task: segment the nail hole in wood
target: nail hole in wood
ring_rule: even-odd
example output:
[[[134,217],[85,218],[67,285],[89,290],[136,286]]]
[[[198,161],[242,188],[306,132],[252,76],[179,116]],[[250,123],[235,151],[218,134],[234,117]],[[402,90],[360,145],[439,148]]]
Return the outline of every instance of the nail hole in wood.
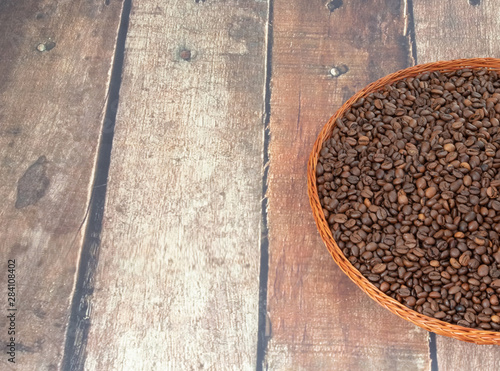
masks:
[[[45,45],[46,51],[50,51],[52,49],[56,46],[56,43],[53,41],[49,41],[45,43]]]
[[[330,12],[334,12],[336,9],[340,8],[343,4],[343,0],[333,0],[327,3],[327,8],[328,8]]]
[[[49,41],[51,40],[48,41],[44,43],[41,43],[36,46],[36,49],[40,52],[44,52],[52,50],[56,45],[57,44],[53,41]]]
[[[190,61],[191,59],[191,51],[186,49],[182,49],[179,54],[180,58],[181,58],[186,61]]]
[[[349,70],[348,66],[344,64],[340,64],[331,68],[330,73],[331,76],[334,77],[338,77],[348,72]]]

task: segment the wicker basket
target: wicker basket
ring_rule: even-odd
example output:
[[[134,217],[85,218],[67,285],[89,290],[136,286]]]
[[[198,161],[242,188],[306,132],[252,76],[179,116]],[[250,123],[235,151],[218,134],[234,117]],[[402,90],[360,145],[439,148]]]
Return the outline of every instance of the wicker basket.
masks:
[[[424,72],[457,70],[463,68],[488,68],[500,71],[500,59],[488,58],[475,58],[436,62],[414,66],[388,75],[370,84],[358,92],[346,102],[342,106],[329,120],[320,133],[313,147],[308,164],[308,195],[317,227],[328,250],[343,272],[368,295],[379,304],[400,317],[413,323],[429,331],[468,342],[480,344],[500,344],[500,332],[487,331],[458,326],[426,316],[412,310],[385,294],[377,288],[355,268],[350,263],[334,240],[328,224],[325,219],[318,195],[316,180],[316,168],[320,151],[324,142],[330,138],[337,119],[342,117],[349,107],[360,98],[398,80],[415,76]]]

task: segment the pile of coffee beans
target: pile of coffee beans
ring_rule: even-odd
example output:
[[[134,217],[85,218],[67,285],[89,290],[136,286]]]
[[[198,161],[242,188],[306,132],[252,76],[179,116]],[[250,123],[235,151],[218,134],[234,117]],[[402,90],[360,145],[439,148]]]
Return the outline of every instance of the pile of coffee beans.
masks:
[[[316,170],[318,191],[324,214],[336,242],[352,265],[381,291],[419,313],[457,325],[487,330],[500,331],[500,109],[500,79],[496,72],[483,69],[463,69],[458,71],[424,73],[414,78],[406,78],[358,100],[337,122],[330,139],[323,144]]]

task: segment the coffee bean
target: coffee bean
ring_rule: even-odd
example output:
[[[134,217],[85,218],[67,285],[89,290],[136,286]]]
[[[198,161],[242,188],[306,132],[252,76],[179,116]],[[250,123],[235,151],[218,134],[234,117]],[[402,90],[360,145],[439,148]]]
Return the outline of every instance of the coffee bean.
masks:
[[[363,189],[365,190],[361,191],[360,195],[363,197],[368,198],[372,198],[373,196],[373,192],[368,189]]]
[[[479,226],[478,222],[474,220],[475,221],[470,222],[468,225],[468,230],[471,232],[475,232],[479,227]]]
[[[383,292],[387,292],[390,288],[390,284],[389,283],[384,281],[380,286],[380,290]]]
[[[440,266],[440,262],[436,260],[433,260],[429,262],[430,265],[434,267],[438,267]]]
[[[437,189],[434,187],[430,187],[425,190],[425,195],[427,198],[431,198],[435,196],[437,192]]]
[[[360,136],[358,140],[358,144],[364,146],[368,145],[370,141],[368,137],[366,136]]]
[[[480,265],[477,269],[477,275],[478,273],[480,277],[486,277],[490,271],[487,265],[483,264],[484,265]]]
[[[362,237],[358,234],[360,233],[353,233],[352,235],[351,233],[350,240],[351,242],[356,244],[359,243],[363,240]]]
[[[482,322],[490,322],[491,318],[492,317],[485,314],[479,314],[477,317],[478,320]]]
[[[432,72],[392,84],[353,103],[343,116],[337,119],[330,138],[324,142],[316,167],[317,187],[323,214],[339,247],[350,263],[382,292],[421,314],[462,326],[500,332],[500,148],[500,100],[498,76],[485,69],[467,69],[462,71]]]
[[[489,298],[489,299],[491,306],[498,306],[499,304],[499,299],[497,295],[495,294],[493,295]]]
[[[437,319],[444,319],[442,318],[446,317],[446,313],[442,311],[440,311],[435,313],[434,312],[434,317]]]
[[[414,307],[416,305],[417,301],[414,296],[408,296],[410,297],[406,297],[404,301],[405,305],[409,307]]]
[[[492,286],[490,287],[496,288],[494,289],[500,288],[500,279],[494,279],[496,280],[492,281],[490,285]]]
[[[476,219],[476,213],[472,211],[469,212],[463,217],[463,220],[466,222],[470,222]]]
[[[356,139],[355,139],[351,137],[347,137],[345,140],[345,142],[351,146],[355,146],[357,143]]]
[[[349,217],[352,218],[353,218],[357,219],[361,217],[362,213],[359,211],[351,211],[353,212],[349,213]]]
[[[455,258],[451,258],[450,260],[450,264],[453,268],[457,269],[461,268],[461,265]]]
[[[398,292],[401,297],[406,297],[410,296],[410,291],[407,287],[403,287],[399,289]]]
[[[467,187],[468,187],[472,184],[472,180],[471,176],[467,175],[465,176],[464,176],[463,180],[463,184]]]
[[[474,278],[469,278],[468,283],[471,285],[478,286],[480,285],[480,281]]]
[[[334,214],[332,220],[336,223],[345,223],[348,219],[347,215],[343,214]]]
[[[443,149],[448,152],[454,152],[455,150],[455,145],[451,143],[448,143],[443,146]]]
[[[376,212],[376,216],[378,220],[384,220],[388,217],[388,213],[387,212],[384,208],[380,207],[379,207]]]
[[[470,327],[471,323],[465,320],[459,320],[458,322],[457,320],[457,325],[465,327]]]
[[[407,205],[409,202],[409,200],[407,196],[405,191],[402,188],[398,193],[398,199],[397,199],[399,204],[402,205]]]
[[[419,152],[416,146],[412,143],[407,143],[406,145],[406,149],[408,153],[408,155],[413,156],[419,155],[418,154]]]
[[[368,275],[367,276],[367,277],[370,281],[375,282],[379,281],[380,280],[380,276],[376,274],[370,274]]]
[[[459,190],[463,183],[464,182],[460,179],[458,179],[450,184],[450,188],[449,186],[450,191],[455,192]]]
[[[467,322],[472,323],[474,323],[476,319],[476,317],[473,313],[469,312],[466,312],[464,316],[464,318]]]
[[[467,266],[470,260],[470,254],[467,253],[469,252],[466,252],[462,254],[459,259],[459,262],[461,266]]]
[[[380,263],[378,264],[376,264],[372,269],[372,273],[378,274],[383,273],[386,269],[387,268],[386,264]]]
[[[389,161],[385,161],[387,162],[383,162],[381,166],[379,167],[384,170],[388,170],[392,169],[393,165],[393,163]]]
[[[435,280],[440,280],[441,276],[439,272],[438,272],[432,271],[434,272],[430,272],[428,276],[430,278],[428,279]]]

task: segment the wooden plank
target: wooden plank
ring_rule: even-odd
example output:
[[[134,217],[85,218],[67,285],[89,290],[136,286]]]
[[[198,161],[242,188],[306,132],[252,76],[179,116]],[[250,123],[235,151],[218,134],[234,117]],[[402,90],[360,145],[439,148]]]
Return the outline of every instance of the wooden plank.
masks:
[[[275,0],[274,5],[274,33],[270,132],[271,130],[268,216],[270,237],[269,256],[268,311],[272,329],[264,369],[279,370],[429,370],[430,363],[427,332],[399,318],[373,302],[345,276],[335,264],[322,243],[314,223],[306,192],[306,163],[317,134],[336,109],[356,91],[375,79],[408,66],[411,62],[405,18],[405,5],[399,1],[372,1],[369,5],[364,1],[333,1],[329,3],[332,13],[323,1],[311,2]],[[348,67],[348,72],[335,78],[328,74],[331,68],[343,64]],[[346,70],[338,67],[340,74]]]
[[[92,304],[92,318],[87,347],[85,370],[190,370],[199,369],[222,370],[254,370],[256,362],[259,284],[260,234],[262,185],[263,117],[265,70],[265,28],[267,16],[267,3],[257,1],[170,1],[166,3],[146,0],[132,4],[116,130],[114,139],[99,265],[96,274],[96,286]]]
[[[500,26],[500,20],[497,16],[500,10],[500,4],[492,0],[488,1],[461,1],[447,0],[438,2],[427,0],[413,2],[414,6],[415,33],[417,57],[418,64],[441,60],[476,57],[500,57],[500,36],[497,31]],[[466,371],[471,370],[500,370],[500,348],[496,346],[482,346],[463,342],[438,335],[436,341],[438,368],[442,370]],[[468,3],[479,4],[474,6]]]
[[[0,1],[0,142],[0,196],[2,203],[0,218],[2,241],[0,248],[2,313],[7,314],[7,260],[16,260],[16,294],[17,316],[15,334],[16,352],[15,365],[9,362],[5,349],[10,321],[0,320],[0,337],[2,345],[1,370],[53,370],[61,368],[71,304],[93,178],[94,166],[101,129],[121,9],[121,2],[88,1],[80,2],[47,0],[41,1]]]
[[[432,62],[438,60],[446,60],[477,57],[500,57],[498,41],[500,37],[498,31],[500,24],[500,19],[497,15],[500,5],[495,0],[469,1],[480,5],[470,5],[468,1],[458,1],[448,0],[437,2],[429,0],[414,1],[414,10],[416,45],[418,57],[418,63]]]

